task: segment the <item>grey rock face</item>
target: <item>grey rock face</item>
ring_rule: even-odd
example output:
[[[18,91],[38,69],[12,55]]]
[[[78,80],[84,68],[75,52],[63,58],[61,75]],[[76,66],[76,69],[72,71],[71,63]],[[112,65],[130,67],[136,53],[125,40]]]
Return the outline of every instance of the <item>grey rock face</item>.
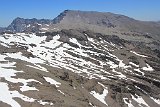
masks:
[[[33,18],[34,19],[29,19],[19,18],[19,17],[14,20],[13,21],[7,28],[7,30],[9,30],[15,32],[35,32],[39,31],[39,28],[44,24],[50,24],[51,22],[51,20],[45,19],[40,19],[40,20]]]
[[[101,33],[101,32],[105,33],[112,32],[124,33],[129,32],[149,34],[150,33],[154,35],[158,35],[160,32],[159,30],[160,28],[159,24],[156,22],[151,22],[139,21],[132,18],[127,17],[127,16],[105,12],[86,11],[81,11],[67,10],[63,12],[52,21],[54,22],[53,27],[57,27],[60,29],[72,29],[76,28],[77,29],[81,29],[86,30],[86,29]]]
[[[147,42],[149,41],[147,39],[143,39],[140,37],[145,36],[146,38],[152,38],[158,40],[160,39],[160,27],[159,22],[151,22],[139,21],[128,17],[123,15],[115,14],[107,12],[84,11],[67,10],[64,11],[54,19],[48,20],[50,19],[34,19],[36,18],[30,19],[16,18],[5,30],[11,31],[14,32],[41,32],[39,31],[48,32],[59,31],[63,29],[75,29],[84,31],[89,30],[93,31],[93,32],[105,34],[115,35],[119,35],[120,37],[121,38],[129,40],[134,40],[132,39],[133,35],[138,37],[133,41],[136,41],[143,40]],[[154,43],[152,47],[155,47]]]

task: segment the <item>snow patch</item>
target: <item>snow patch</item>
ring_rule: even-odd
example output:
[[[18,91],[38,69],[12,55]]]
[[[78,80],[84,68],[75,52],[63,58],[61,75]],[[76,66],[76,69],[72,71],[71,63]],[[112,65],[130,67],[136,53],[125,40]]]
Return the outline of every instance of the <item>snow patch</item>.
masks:
[[[132,53],[138,56],[146,58],[144,57],[148,57],[149,56],[142,55],[138,53],[137,53],[134,51],[129,51]]]
[[[150,97],[151,99],[159,105],[160,105],[160,99],[156,99],[152,97]]]
[[[20,107],[22,106],[13,99],[13,98],[17,98],[16,97],[21,99],[27,102],[32,102],[36,101],[32,98],[30,98],[21,94],[17,91],[9,91],[9,88],[7,84],[5,83],[0,82],[0,88],[1,86],[0,93],[0,101],[1,101],[8,104],[9,105],[11,105],[13,107]]]
[[[148,71],[153,71],[154,70],[150,65],[146,63],[146,66],[148,67],[142,67],[143,70]]]
[[[57,87],[60,87],[58,86],[62,84],[49,77],[44,77],[45,80],[51,84],[53,84]]]
[[[61,94],[65,95],[65,93],[60,90],[58,90]]]
[[[46,102],[41,100],[37,102],[41,103],[40,104],[44,106],[45,105],[55,105],[51,102]]]
[[[134,71],[136,71],[142,74],[143,76],[144,74],[144,72],[140,71],[140,69],[134,69]]]
[[[131,104],[131,101],[128,98],[123,98],[124,103],[128,105],[128,107],[135,107]],[[125,100],[128,100],[128,101]],[[129,102],[128,102],[129,101]]]
[[[50,29],[48,28],[41,28],[41,30],[49,31],[48,30]]]
[[[19,53],[6,53],[7,56],[11,58],[18,59],[32,63],[43,63],[44,61],[38,58],[28,58],[24,56],[23,56],[21,52],[17,52]]]
[[[132,95],[131,95],[133,100],[134,100],[139,104],[137,105],[141,106],[141,104],[146,105],[144,106],[150,107],[144,100],[141,96],[135,95],[139,98],[136,98]]]
[[[90,94],[91,94],[97,99],[106,105],[107,105],[106,101],[105,100],[106,95],[107,97],[108,91],[109,90],[105,89],[103,90],[103,94],[96,93],[95,91],[91,91]]]
[[[27,28],[31,26],[29,23],[27,26]]]
[[[140,66],[132,62],[129,62],[129,64],[138,68]]]
[[[46,68],[42,67],[39,65],[34,64],[36,65],[34,66],[30,65],[26,65],[26,66],[39,70],[43,71],[48,72]]]

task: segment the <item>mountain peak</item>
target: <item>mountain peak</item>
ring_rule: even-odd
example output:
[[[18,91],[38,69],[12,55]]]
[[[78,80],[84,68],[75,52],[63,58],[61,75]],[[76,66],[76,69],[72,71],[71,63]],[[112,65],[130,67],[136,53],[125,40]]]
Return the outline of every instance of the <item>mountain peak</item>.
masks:
[[[20,20],[25,18],[17,17],[13,20]]]
[[[90,31],[94,30],[95,32],[102,33],[107,34],[105,33],[111,32],[111,34],[113,34],[112,32],[117,32],[117,30],[120,34],[126,32],[137,32],[144,33],[142,32],[152,33],[155,35],[159,35],[159,22],[157,23],[155,23],[140,21],[134,19],[123,15],[111,13],[112,12],[101,12],[91,11],[71,10],[65,10],[61,13],[55,18],[51,20],[47,19],[35,19],[37,18],[30,19],[26,19],[19,17],[18,17],[9,25],[7,29],[11,31],[18,32],[22,32],[27,30],[35,31],[35,30],[39,31],[39,29],[44,29],[48,31],[54,31],[54,29],[62,30],[63,29],[73,29],[92,30]],[[42,26],[40,25],[44,25],[47,24],[47,26]],[[157,26],[156,28],[152,26]]]
[[[31,32],[35,32],[39,31],[40,26],[44,25],[42,24],[47,24],[51,23],[51,20],[47,19],[38,19],[34,18],[30,19],[26,19],[18,17],[16,18],[12,21],[12,22],[7,28],[7,30],[9,30],[13,32],[25,32],[25,31],[29,32],[27,31]]]

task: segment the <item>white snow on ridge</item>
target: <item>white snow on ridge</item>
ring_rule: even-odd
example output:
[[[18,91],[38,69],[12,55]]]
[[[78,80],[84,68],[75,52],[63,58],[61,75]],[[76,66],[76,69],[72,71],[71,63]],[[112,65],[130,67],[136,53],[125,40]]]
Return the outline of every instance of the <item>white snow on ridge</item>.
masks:
[[[53,84],[57,87],[60,87],[58,86],[62,84],[58,82],[49,77],[44,77],[45,80],[51,84]]]
[[[148,67],[143,67],[142,69],[146,71],[154,71],[154,70],[150,65],[146,63],[146,66]]]
[[[28,97],[21,94],[17,91],[9,91],[8,85],[5,83],[0,82],[0,88],[1,86],[0,93],[0,101],[1,101],[8,104],[9,105],[11,105],[13,107],[21,107],[21,105],[16,102],[13,98],[17,97],[27,102],[32,102],[36,101],[32,98],[28,98]]]
[[[128,105],[128,107],[134,107],[131,103],[130,99],[129,102],[125,101],[129,99],[127,98],[123,98],[124,102],[124,103]]]
[[[38,101],[41,105],[45,106],[46,105],[55,105],[51,102],[45,102],[41,100],[39,101]]]
[[[0,93],[0,101],[1,101],[8,104],[9,105],[11,105],[13,107],[21,107],[21,105],[12,98],[19,98],[26,102],[39,102],[39,104],[44,105],[53,105],[53,103],[51,102],[45,102],[41,100],[37,101],[39,100],[32,98],[30,98],[21,94],[17,91],[10,91],[8,85],[5,83],[0,82],[0,88],[1,86]]]
[[[49,24],[45,24],[45,26],[49,26]]]
[[[149,57],[144,55],[139,54],[134,51],[129,51],[132,53],[138,56],[146,58],[144,57]]]
[[[133,69],[136,71],[142,74],[143,76],[144,74],[144,72],[140,71],[139,67],[138,69]]]
[[[119,72],[114,69],[111,71],[117,74],[118,75],[114,75],[119,77],[122,78],[126,78],[126,76],[120,72]]]
[[[132,62],[129,62],[130,65],[137,67],[138,67],[140,66]]]
[[[26,66],[39,70],[43,71],[48,72],[46,68],[39,66],[41,65],[36,65],[36,63],[34,66],[30,65],[26,65]]]
[[[105,100],[106,95],[107,97],[108,91],[107,89],[104,89],[103,94],[96,93],[95,91],[91,91],[90,94],[91,94],[97,99],[106,105],[107,105],[106,101]]]
[[[14,34],[8,34],[8,36],[7,34],[5,35],[4,36],[0,36],[0,41],[1,41],[5,43],[10,44],[11,42],[20,43],[29,44],[33,43],[38,44],[42,42],[44,39],[45,41],[46,36],[42,36],[42,37],[37,36],[34,34],[29,34],[21,33],[18,33]],[[6,35],[7,35],[7,36],[7,40],[6,38]]]
[[[126,64],[122,62],[124,61],[122,60],[116,59],[119,60],[119,65],[117,65],[121,68],[125,69],[130,67],[131,66],[126,66]]]
[[[6,56],[7,55],[4,55],[0,54],[0,61],[7,61],[5,60]]]
[[[95,52],[92,50],[88,50],[90,51],[81,48],[82,46],[75,38],[69,38],[70,42],[77,44],[80,48],[75,48],[66,43],[65,43],[58,41],[60,37],[59,35],[53,36],[53,39],[47,42],[46,40],[47,36],[37,36],[34,34],[19,34],[15,36],[11,35],[10,34],[7,40],[5,39],[1,41],[3,42],[8,41],[5,43],[9,43],[13,41],[17,43],[24,43],[27,45],[24,45],[30,48],[27,51],[32,53],[35,57],[36,58],[28,58],[24,56],[22,56],[22,53],[7,54],[9,57],[26,61],[34,64],[33,66],[29,65],[27,65],[27,66],[43,71],[47,72],[47,69],[37,64],[43,64],[45,63],[51,66],[59,68],[64,68],[80,74],[85,73],[87,74],[89,78],[107,78],[100,74],[102,72],[106,73],[104,66],[110,66],[111,69],[115,69],[113,71],[114,75],[116,73],[118,77],[123,78],[125,78],[125,74],[124,76],[123,73],[116,71],[115,72],[116,68],[121,68],[124,73],[126,69],[131,67],[132,64],[138,68],[138,65],[133,64],[135,63],[130,63],[130,65],[127,65],[121,60],[119,58],[108,51],[105,51],[108,53],[107,56],[112,58],[119,62],[119,64],[115,64],[114,62],[110,60],[102,61],[98,59],[91,57],[90,57],[89,53],[93,54],[94,55],[100,55],[100,53]],[[101,50],[102,52],[104,48],[100,49],[96,47],[98,46],[94,44],[96,44],[100,45],[100,43],[92,38],[87,37],[89,38],[88,39],[95,48]],[[114,44],[106,42],[107,41],[100,41],[103,43],[109,43],[106,45],[100,47],[106,47],[106,48],[110,45],[115,46]],[[73,53],[79,55],[79,57],[77,57],[66,52],[68,52],[68,51]],[[91,49],[93,47],[89,46],[83,46],[87,49]],[[28,44],[35,44],[35,46],[31,46]],[[135,54],[140,55],[134,52],[132,52]],[[87,58],[90,59],[92,60],[87,60]],[[140,72],[141,71],[136,69],[136,70]],[[81,58],[86,57],[86,59]],[[97,62],[101,64],[99,64],[95,63]],[[100,68],[102,70],[97,70]],[[142,75],[144,75],[143,73],[142,71]],[[146,68],[142,68],[145,69],[146,71]],[[106,54],[101,54],[104,55]],[[80,66],[82,67],[77,67]],[[83,70],[86,69],[88,70]]]
[[[150,97],[151,99],[159,105],[160,105],[160,99],[156,99],[152,97]]]
[[[39,81],[32,79],[24,80],[26,79],[21,79],[17,78],[19,79],[13,78],[12,77],[12,76],[16,76],[16,73],[20,72],[24,72],[22,71],[18,71],[11,69],[5,67],[16,67],[12,65],[16,64],[15,63],[14,61],[13,63],[1,64],[0,65],[0,77],[2,77],[6,79],[8,81],[14,83],[22,83],[25,85],[21,86],[20,90],[22,91],[37,90],[35,87],[31,87],[27,86],[27,83],[30,82],[34,81],[35,82],[39,82]]]
[[[0,79],[1,77],[10,82],[15,83],[21,83],[24,85],[20,86],[20,89],[22,92],[27,91],[33,90],[37,91],[39,90],[34,87],[30,87],[28,86],[28,82],[36,82],[41,84],[43,84],[38,81],[33,79],[26,79],[28,80],[17,78],[12,78],[12,76],[16,76],[16,73],[20,72],[24,72],[22,71],[17,71],[13,69],[10,68],[14,68],[15,62],[9,62],[3,58],[7,57],[7,55],[0,55],[0,61],[5,61],[5,63],[0,63]],[[53,105],[53,103],[46,102],[40,101],[35,100],[37,99],[30,98],[21,94],[17,91],[10,91],[7,83],[0,82],[0,101],[1,101],[7,104],[12,106],[13,107],[21,107],[21,105],[12,98],[19,98],[27,102],[33,102],[37,101],[38,102],[42,105],[49,104],[49,105]]]
[[[19,53],[6,53],[7,56],[11,58],[18,59],[32,63],[43,63],[44,61],[38,58],[31,58],[33,57],[29,58],[28,58],[24,56],[23,57],[21,52],[17,52]]]
[[[134,100],[139,104],[137,105],[141,106],[141,104],[146,105],[144,106],[150,107],[144,100],[141,96],[135,95],[139,98],[136,98],[132,95],[131,95],[133,100]]]
[[[76,38],[70,38],[69,41],[73,43],[78,45],[79,46],[82,44],[79,44]]]
[[[48,30],[50,29],[48,28],[41,28],[41,30],[49,31]]]
[[[80,48],[75,48],[68,45],[67,43],[63,44],[63,46],[59,47],[58,46],[63,43],[57,40],[61,37],[59,35],[53,36],[53,40],[52,40],[48,42],[44,41],[46,40],[46,36],[39,37],[34,34],[17,34],[20,36],[15,36],[11,35],[8,40],[7,43],[11,43],[9,42],[14,41],[21,43],[25,43],[29,48],[27,51],[31,52],[31,53],[37,57],[38,58],[29,58],[22,56],[22,53],[7,54],[9,57],[26,61],[32,63],[36,64],[37,63],[42,63],[42,64],[49,61],[50,65],[57,67],[63,67],[69,69],[70,69],[73,71],[77,71],[77,67],[75,67],[72,63],[72,69],[70,64],[70,66],[68,66],[67,60],[69,60],[70,59],[74,64],[83,66],[84,65],[88,65],[84,68],[86,69],[90,69],[94,71],[98,72],[96,69],[100,67],[103,68],[103,65],[98,66],[97,64],[91,63],[93,62],[83,60],[80,58],[73,57],[73,56],[65,52],[65,50],[72,49],[74,50],[72,52],[79,54],[82,56],[87,57],[89,57],[86,51]],[[81,48],[81,46],[75,38],[72,38],[70,41],[74,43],[79,45]],[[28,44],[34,44],[37,46],[33,47],[32,47]],[[83,69],[79,69],[79,73],[83,72]],[[37,68],[38,65],[35,65],[35,67],[33,67],[38,69],[39,67]],[[93,73],[90,74],[93,75]],[[88,73],[90,72],[89,70]],[[103,72],[105,72],[104,70]],[[13,38],[15,39],[12,39]],[[59,48],[56,48],[57,47]],[[117,65],[116,66],[117,68]]]
[[[88,36],[88,40],[91,42],[94,42],[94,39],[89,37]],[[85,35],[87,35],[86,33]]]
[[[28,24],[27,27],[30,27],[32,25]]]
[[[42,24],[38,23],[37,24],[37,25],[42,26]]]
[[[6,67],[15,67],[14,64],[16,63],[8,63],[6,64],[0,64],[0,77],[5,77],[6,81],[7,80],[10,78],[12,77],[10,76],[16,76],[16,73],[20,72],[24,72],[22,71],[16,71],[12,69],[6,69]]]
[[[31,87],[27,86],[28,82],[36,82],[41,84],[43,84],[38,81],[33,79],[26,79],[28,80],[17,78],[19,79],[12,78],[8,78],[7,80],[13,83],[23,83],[23,86],[20,86],[20,89],[22,92],[27,91],[33,90],[37,91],[39,90],[34,87]]]
[[[104,89],[102,94],[96,93],[95,91],[91,91],[90,94],[94,95],[93,96],[104,104],[108,106],[108,105],[105,100],[106,95],[107,97],[108,92],[108,88],[106,87],[102,84],[98,82],[98,84],[100,84]]]

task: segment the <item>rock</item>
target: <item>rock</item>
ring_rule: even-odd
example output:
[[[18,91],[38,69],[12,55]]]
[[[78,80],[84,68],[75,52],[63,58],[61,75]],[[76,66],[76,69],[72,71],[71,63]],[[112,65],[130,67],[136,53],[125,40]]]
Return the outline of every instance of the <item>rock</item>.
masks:
[[[97,82],[95,79],[92,79],[88,80],[85,84],[84,82],[84,87],[89,91],[93,91],[95,86],[96,86]]]

